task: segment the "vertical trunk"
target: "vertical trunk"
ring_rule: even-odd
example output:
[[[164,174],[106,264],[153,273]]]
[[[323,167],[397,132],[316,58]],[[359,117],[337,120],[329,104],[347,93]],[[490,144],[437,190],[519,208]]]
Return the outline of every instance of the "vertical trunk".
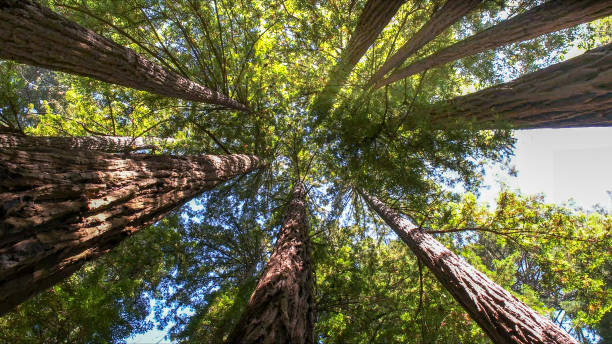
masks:
[[[330,74],[329,81],[313,102],[312,109],[317,116],[319,122],[325,117],[333,105],[333,101],[355,66],[366,52],[399,9],[406,0],[368,0],[361,15],[358,20],[358,24],[353,33],[346,48],[345,48],[339,61]]]
[[[394,54],[382,66],[371,78],[366,85],[371,86],[381,81],[384,76],[392,70],[398,67],[410,56],[416,52],[429,42],[435,38],[445,30],[479,5],[484,0],[448,0],[444,5],[433,14],[429,21]]]
[[[393,73],[387,78],[375,84],[376,89],[428,69],[469,56],[515,42],[519,42],[597,19],[612,14],[612,2],[605,0],[551,0],[528,11],[500,23],[486,30],[441,50],[429,56]]]
[[[282,225],[272,254],[244,313],[228,339],[226,343],[274,343],[311,344],[314,340],[313,334],[314,324],[314,304],[312,267],[310,259],[310,243],[306,213],[305,198],[305,188],[302,182],[297,181],[292,193],[292,198]]]
[[[432,121],[442,127],[450,125],[458,118],[476,123],[481,128],[494,128],[507,123],[518,129],[587,127],[600,126],[612,126],[612,43],[589,51],[582,55],[503,84],[451,100],[449,106],[437,106],[431,111]]]
[[[495,343],[514,344],[542,344],[577,343],[572,337],[543,316],[531,309],[508,292],[446,248],[430,235],[416,228],[407,220],[402,217],[376,198],[361,191],[362,196],[370,205],[411,249],[415,254],[434,274],[443,285],[463,307]]]
[[[18,62],[90,77],[103,81],[142,90],[161,95],[192,101],[216,104],[243,111],[249,111],[246,106],[218,92],[211,90],[163,68],[139,55],[132,50],[122,46],[55,13],[48,8],[28,0],[0,0],[0,57]]]
[[[23,148],[51,148],[71,150],[74,149],[82,149],[113,153],[114,152],[127,152],[137,150],[155,148],[161,144],[174,142],[174,139],[168,138],[147,137],[131,138],[133,137],[108,136],[65,137],[35,136],[30,136],[15,134],[4,134],[0,131],[0,148],[10,148],[14,149]]]
[[[0,148],[0,315],[32,296],[73,273],[84,263],[106,252],[131,234],[157,221],[192,198],[224,181],[259,167],[260,163],[257,157],[245,155],[175,157],[156,155],[120,155],[79,149],[70,150],[39,147],[35,148],[12,149]]]

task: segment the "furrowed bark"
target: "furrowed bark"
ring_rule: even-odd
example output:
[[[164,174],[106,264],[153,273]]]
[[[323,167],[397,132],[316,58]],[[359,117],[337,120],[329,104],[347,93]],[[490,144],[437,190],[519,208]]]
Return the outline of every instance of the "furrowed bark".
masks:
[[[260,343],[277,343],[310,344],[314,343],[314,304],[312,266],[310,255],[311,250],[306,213],[305,196],[306,191],[303,183],[298,181],[294,187],[291,200],[277,239],[273,252],[243,315],[225,343],[237,344]]]
[[[0,148],[10,148],[14,149],[25,148],[47,148],[66,149],[70,150],[75,149],[82,149],[113,153],[114,152],[126,152],[144,149],[150,149],[157,148],[161,145],[174,142],[173,138],[141,137],[137,138],[116,136],[97,136],[75,137],[37,136],[16,135],[0,133]]]
[[[612,126],[612,43],[587,52],[582,55],[533,73],[528,74],[511,82],[499,85],[471,94],[453,99],[449,104],[433,107],[431,114],[432,121],[442,127],[452,125],[456,119],[471,120],[479,127],[492,129],[507,123],[518,129],[590,127]]]
[[[237,154],[220,156],[209,155],[175,157],[171,156],[136,154],[131,155],[104,153],[83,149],[71,150],[39,147],[14,149],[0,148],[0,316],[23,301],[70,275],[86,262],[99,256],[116,246],[125,238],[155,222],[194,197],[222,182],[261,167],[258,157]]]
[[[106,82],[146,91],[164,96],[178,98],[191,101],[215,104],[242,111],[250,111],[246,106],[216,91],[211,90],[162,67],[146,59],[129,48],[121,46],[110,40],[63,17],[42,5],[26,0],[0,0],[0,57],[31,65],[94,78]]]
[[[441,244],[430,235],[422,231],[376,198],[360,190],[361,195],[366,201],[410,248],[415,254],[432,272],[440,282],[462,306],[487,334],[495,344],[541,344],[578,343],[572,337],[549,320],[530,308]]]
[[[369,87],[379,82],[392,70],[402,65],[405,60],[456,22],[461,18],[476,8],[484,0],[448,0],[441,8],[436,11],[425,25],[407,42],[393,55],[389,58],[377,72],[372,76],[366,85]]]
[[[377,83],[374,87],[376,89],[407,77],[437,66],[505,45],[530,39],[546,34],[598,19],[608,15],[612,14],[612,2],[605,0],[551,0],[526,12],[511,18],[473,36],[454,44],[391,74],[389,77]]]
[[[313,102],[312,109],[317,117],[319,122],[327,115],[333,104],[334,99],[348,78],[352,70],[366,52],[399,9],[406,0],[369,0],[365,6],[347,46],[344,50],[340,60],[330,74],[329,81]]]

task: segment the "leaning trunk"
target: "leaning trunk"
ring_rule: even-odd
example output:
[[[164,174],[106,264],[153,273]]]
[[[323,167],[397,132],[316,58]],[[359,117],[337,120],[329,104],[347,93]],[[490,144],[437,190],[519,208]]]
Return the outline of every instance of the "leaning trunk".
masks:
[[[442,284],[489,336],[494,343],[513,344],[542,344],[577,343],[570,335],[513,296],[508,292],[449,250],[428,234],[415,227],[408,221],[374,197],[362,192],[362,196],[408,246],[415,254],[433,273]]]
[[[70,275],[87,261],[97,257],[118,245],[121,241],[135,232],[157,221],[192,198],[224,181],[260,167],[258,157],[244,155],[176,157],[137,154],[131,155],[103,153],[84,149],[67,150],[39,147],[35,148],[12,149],[0,148],[0,316],[23,301]]]
[[[518,15],[475,35],[441,50],[429,56],[393,73],[387,78],[377,83],[375,89],[440,65],[505,45],[530,39],[549,33],[591,21],[612,14],[612,2],[605,0],[586,0],[582,1],[570,0],[551,0],[522,14]]]
[[[82,149],[113,153],[116,152],[127,152],[148,149],[158,149],[161,145],[173,143],[174,139],[169,138],[143,137],[136,138],[116,136],[97,136],[75,137],[39,136],[29,136],[17,134],[4,134],[0,132],[0,148],[10,148],[14,149],[29,148],[51,148],[71,150],[74,149]]]
[[[314,304],[312,266],[310,259],[310,244],[305,202],[305,188],[301,182],[297,182],[293,190],[292,197],[272,254],[244,313],[226,343],[277,343],[310,344],[314,341],[313,333],[314,325]]]
[[[193,82],[146,59],[132,50],[122,46],[57,14],[48,8],[28,0],[0,0],[0,57],[27,64],[94,78],[103,81],[146,91],[164,96],[219,105],[243,111],[249,111],[246,106],[224,95]]]

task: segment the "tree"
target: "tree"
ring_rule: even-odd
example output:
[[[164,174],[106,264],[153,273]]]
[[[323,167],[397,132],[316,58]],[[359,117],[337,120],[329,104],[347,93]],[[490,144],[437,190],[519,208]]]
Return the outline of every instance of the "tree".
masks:
[[[244,312],[240,320],[228,338],[226,343],[314,343],[314,318],[313,271],[310,255],[311,248],[309,236],[305,202],[306,192],[304,184],[300,181],[296,181],[291,196],[291,200],[287,208],[287,213],[279,232],[275,247]]]
[[[514,42],[526,40],[545,34],[594,20],[612,14],[612,6],[606,1],[596,0],[581,2],[566,0],[553,0],[507,20],[486,30],[441,50],[423,59],[417,61],[404,68],[397,70],[387,78],[376,83],[374,88],[378,88],[434,67],[468,56]]]
[[[261,167],[258,157],[245,155],[182,157],[138,155],[123,156],[80,149],[66,151],[53,148],[35,147],[16,149],[0,149],[2,181],[0,191],[2,202],[2,260],[0,311],[5,313],[19,303],[70,275],[86,262],[103,254],[140,229],[155,222],[190,199],[222,182]]]
[[[461,259],[428,234],[421,231],[415,226],[388,207],[378,199],[366,193],[360,192],[367,202],[411,249],[414,253],[434,274],[437,278],[495,343],[577,343],[571,336],[530,308]]]
[[[219,105],[242,111],[249,111],[246,106],[219,93],[197,84],[174,72],[166,70],[160,66],[147,60],[130,49],[118,45],[112,41],[60,16],[49,9],[31,1],[3,0],[0,4],[0,28],[2,45],[0,49],[0,57],[42,67],[95,78],[104,81],[147,91],[166,96]]]

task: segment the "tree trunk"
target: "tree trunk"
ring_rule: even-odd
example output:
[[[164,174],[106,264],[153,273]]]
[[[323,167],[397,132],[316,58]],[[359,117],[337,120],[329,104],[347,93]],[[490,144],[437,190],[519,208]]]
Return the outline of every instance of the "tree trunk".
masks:
[[[169,156],[136,154],[130,155],[104,153],[83,149],[72,150],[37,147],[18,149],[0,148],[0,316],[23,301],[70,275],[86,262],[110,250],[131,234],[157,221],[192,198],[222,182],[261,167],[258,157],[244,155],[173,157]]]
[[[158,148],[158,144],[173,143],[175,139],[167,138],[147,137],[131,138],[133,137],[108,136],[65,137],[43,136],[32,136],[9,134],[4,134],[0,132],[0,148],[10,148],[14,149],[29,148],[51,148],[71,150],[76,149],[87,150],[91,150],[114,153],[115,152],[128,152],[137,150]]]
[[[310,259],[310,243],[306,213],[305,196],[305,189],[304,184],[298,181],[293,189],[292,198],[278,236],[273,252],[243,315],[227,340],[230,344],[270,343],[312,344],[314,340],[314,301],[312,267]]]
[[[577,343],[572,337],[547,319],[527,306],[473,267],[442,245],[430,235],[420,230],[376,198],[361,191],[361,195],[369,204],[410,248],[415,254],[433,273],[442,284],[488,335],[494,343],[513,344],[542,344]]]
[[[371,78],[366,85],[369,87],[381,81],[388,72],[402,65],[405,60],[420,49],[426,44],[435,38],[450,26],[477,7],[484,0],[448,0],[441,8],[437,10],[423,27],[391,57],[382,66]]]
[[[29,0],[0,0],[0,57],[27,64],[94,78],[102,81],[125,86],[165,96],[206,103],[215,104],[242,111],[249,111],[246,106],[218,92],[211,90],[163,68],[139,55],[132,50],[122,46],[57,14],[49,9]]]
[[[443,127],[453,124],[457,118],[467,121],[471,120],[478,126],[484,128],[498,128],[507,123],[518,129],[612,126],[612,44],[608,44],[566,61],[524,76],[511,82],[499,85],[471,94],[453,99],[446,105],[433,107],[431,114],[433,122]]]
[[[500,23],[486,30],[450,46],[393,73],[387,78],[377,83],[375,89],[429,69],[438,66],[469,56],[515,42],[519,42],[597,19],[612,14],[612,2],[605,0],[551,0],[528,11]]]
[[[344,50],[340,60],[330,74],[329,81],[313,102],[312,109],[317,117],[318,122],[322,121],[332,107],[334,99],[348,78],[352,70],[366,52],[399,9],[406,0],[368,0],[358,20],[358,23],[351,37],[347,46]]]

